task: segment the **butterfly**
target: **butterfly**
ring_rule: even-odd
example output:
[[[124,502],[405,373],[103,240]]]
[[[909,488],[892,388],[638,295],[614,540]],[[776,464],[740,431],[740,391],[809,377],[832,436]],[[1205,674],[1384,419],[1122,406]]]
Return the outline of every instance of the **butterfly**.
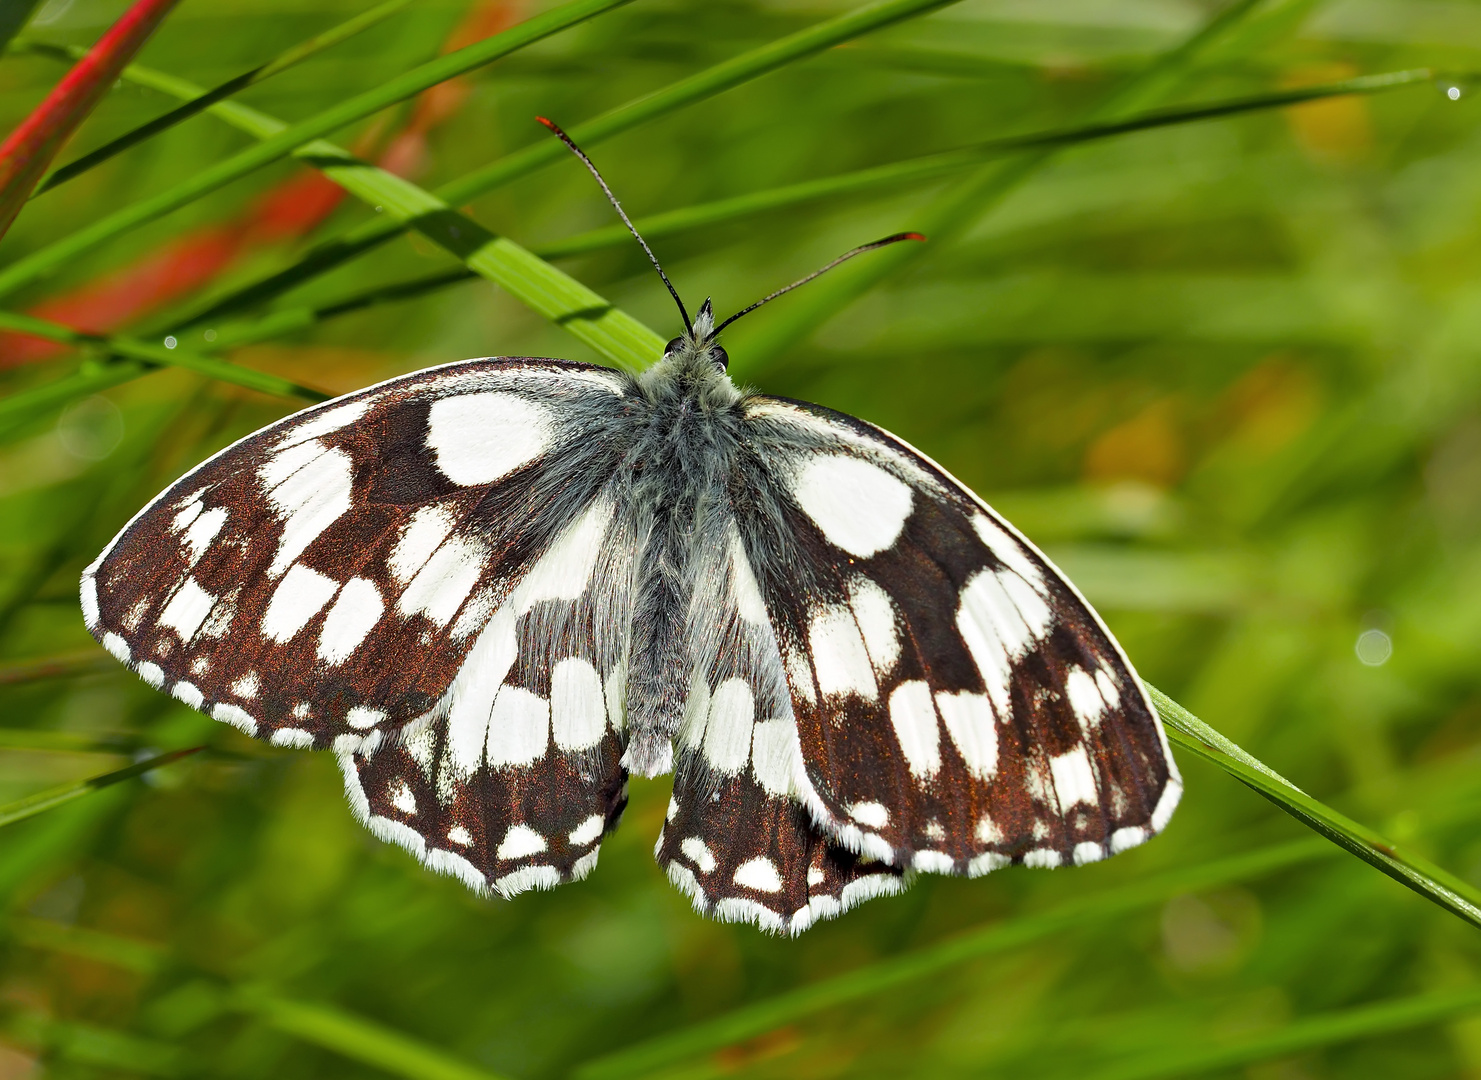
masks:
[[[1092,862],[1140,844],[1166,826],[1182,788],[1160,721],[1126,656],[1089,604],[1032,544],[940,466],[890,433],[837,411],[735,387],[718,332],[794,283],[717,325],[708,299],[693,318],[635,229],[677,304],[686,330],[640,375],[556,359],[492,357],[421,370],[301,411],[240,440],[188,473],[137,514],[81,576],[85,625],[109,652],[157,689],[275,746],[331,749],[339,758],[352,811],[375,833],[481,893],[505,897],[586,877],[627,804],[627,777],[674,773],[673,793],[655,851],[669,878],[703,913],[793,935],[866,899],[900,891],[917,872],[976,876],[1012,863],[1043,867]],[[632,229],[592,162],[554,125],[542,120],[579,155]],[[849,252],[842,259],[917,235],[900,234]]]

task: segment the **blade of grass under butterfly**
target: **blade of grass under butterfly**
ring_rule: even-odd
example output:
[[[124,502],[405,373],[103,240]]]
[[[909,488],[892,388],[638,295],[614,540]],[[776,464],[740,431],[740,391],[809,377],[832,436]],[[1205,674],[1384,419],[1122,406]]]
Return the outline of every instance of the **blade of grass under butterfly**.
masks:
[[[20,391],[0,399],[0,434],[76,399],[128,382],[157,370],[158,366],[131,361],[100,362],[89,359],[79,370],[68,376]]]
[[[93,335],[29,315],[0,311],[0,329],[16,331],[83,347],[87,347],[147,363],[180,367],[216,379],[277,396],[314,401],[328,400],[329,395],[270,374],[239,366],[180,347],[147,342],[124,335]],[[15,412],[14,398],[0,400],[0,419],[4,419]]]
[[[136,0],[18,127],[0,145],[0,237],[8,229],[57,152],[113,85],[120,72],[172,9],[179,0]]]
[[[733,364],[751,376],[886,278],[896,275],[906,262],[968,228],[1052,157],[1057,147],[1045,146],[1023,150],[1016,156],[954,186],[910,217],[908,228],[925,234],[934,244],[896,245],[838,270],[757,324],[749,326],[730,350]],[[1235,0],[1181,43],[1155,60],[1091,114],[1090,124],[1119,119],[1167,95],[1206,51],[1235,29],[1264,0]]]
[[[251,86],[256,85],[373,26],[406,8],[412,0],[386,0],[381,4],[281,53],[275,58],[213,88],[156,118],[139,126],[83,156],[58,168],[44,178],[32,194],[33,198],[94,168],[118,154],[159,134],[210,106]],[[71,58],[82,50],[61,46],[49,46],[42,43],[26,43],[18,47],[30,51]]]
[[[203,747],[194,747],[164,753],[118,770],[77,782],[56,787],[0,806],[0,826],[5,826],[62,805],[104,788],[134,778],[198,752]]]
[[[838,16],[723,62],[568,129],[572,137],[585,147],[743,84],[793,62],[859,36],[957,2],[953,0],[884,0]],[[218,300],[177,325],[194,325],[261,303],[339,265],[406,231],[405,222],[375,219],[311,250],[297,263]],[[433,196],[456,207],[570,154],[557,139],[547,138],[433,190]]]
[[[1481,1011],[1481,987],[1473,986],[1462,989],[1439,991],[1301,1018],[1277,1029],[1240,1040],[1211,1039],[1194,1048],[1167,1049],[1144,1058],[1079,1073],[1088,1080],[1161,1080],[1239,1068],[1324,1047],[1396,1033]]]
[[[121,209],[13,263],[0,272],[0,295],[6,295],[34,282],[87,251],[170,212],[286,156],[313,140],[408,98],[432,86],[491,63],[496,59],[631,0],[570,0],[565,4],[453,53],[438,58],[293,125],[201,171],[165,191]]]
[[[935,975],[958,965],[1097,922],[1163,903],[1171,897],[1249,880],[1336,853],[1333,849],[1312,837],[1173,871],[1148,880],[1101,890],[1037,913],[1020,915],[973,930],[928,947],[870,964],[736,1009],[729,1013],[642,1041],[579,1066],[573,1074],[580,1080],[612,1080],[645,1074],[675,1062],[741,1042],[835,1006],[862,999]]]
[[[1149,683],[1148,690],[1168,730],[1171,741],[1183,749],[1220,767],[1325,838],[1474,926],[1481,928],[1481,896],[1474,887],[1414,854],[1402,851],[1382,836],[1301,791],[1216,732]]]
[[[364,1018],[329,1005],[292,1000],[264,992],[243,991],[239,999],[239,1007],[259,1017],[278,1030],[380,1070],[415,1080],[504,1080],[500,1075],[453,1057],[440,1049]]]

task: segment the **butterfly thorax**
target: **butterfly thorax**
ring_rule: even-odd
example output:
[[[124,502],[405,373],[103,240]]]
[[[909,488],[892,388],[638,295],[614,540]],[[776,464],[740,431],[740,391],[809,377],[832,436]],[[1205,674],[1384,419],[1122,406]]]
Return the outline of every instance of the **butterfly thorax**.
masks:
[[[713,534],[726,519],[736,451],[743,439],[742,394],[725,373],[722,350],[702,334],[690,334],[672,343],[661,361],[638,377],[638,388],[647,410],[646,429],[629,452],[621,504],[637,518],[637,533],[646,538],[639,564],[629,657],[626,767],[632,772],[652,776],[668,771],[672,764],[672,740],[682,721],[694,665],[689,646],[696,572],[708,562],[698,556],[714,542]]]

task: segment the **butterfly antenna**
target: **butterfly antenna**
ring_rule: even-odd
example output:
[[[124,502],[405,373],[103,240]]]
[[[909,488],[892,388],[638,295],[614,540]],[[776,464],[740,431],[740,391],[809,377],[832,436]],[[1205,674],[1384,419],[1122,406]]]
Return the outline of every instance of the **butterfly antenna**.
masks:
[[[646,241],[636,229],[595,165],[562,128],[552,121],[542,116],[536,116],[537,121],[554,133],[585,165],[597,181],[623,222],[641,246],[678,306],[686,330],[692,335],[693,325],[681,298]]]
[[[892,235],[858,247],[841,255],[817,270],[771,293],[721,322],[713,331],[712,336],[717,335],[723,328],[767,303],[811,281],[832,269],[858,255],[905,240],[925,242],[926,236],[913,232],[905,232]]]

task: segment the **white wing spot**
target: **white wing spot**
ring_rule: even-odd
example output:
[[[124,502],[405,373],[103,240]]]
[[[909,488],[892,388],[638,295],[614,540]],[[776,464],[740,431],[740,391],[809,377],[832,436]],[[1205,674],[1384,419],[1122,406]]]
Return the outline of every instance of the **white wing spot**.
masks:
[[[760,892],[773,893],[781,891],[782,883],[778,869],[769,858],[758,856],[747,861],[737,868],[734,875],[735,883]]]
[[[998,752],[998,737],[996,720],[991,704],[985,695],[972,692],[942,692],[936,694],[935,701],[948,734],[970,772],[979,779],[990,780],[996,772]]]
[[[1117,854],[1143,843],[1148,839],[1150,834],[1144,827],[1132,826],[1116,830],[1111,836],[1109,842],[1109,847],[1112,854]]]
[[[398,779],[389,787],[389,800],[392,806],[408,815],[415,815],[417,811],[417,806],[414,794],[408,784],[402,779]]]
[[[444,627],[452,620],[476,586],[485,568],[488,552],[484,545],[471,537],[452,536],[444,541],[426,561],[407,586],[397,603],[398,612],[407,617],[421,613],[439,627]]]
[[[193,684],[183,681],[178,683],[170,690],[173,697],[193,708],[199,709],[204,701],[204,696],[201,690]]]
[[[348,453],[340,448],[326,449],[318,442],[310,441],[275,456],[259,469],[259,476],[268,492],[268,500],[284,526],[278,550],[268,571],[270,577],[283,573],[316,538],[352,507],[353,462]]]
[[[824,696],[854,694],[872,700],[878,697],[877,684],[860,631],[851,611],[845,607],[822,610],[812,617],[809,634],[810,651],[819,689]]]
[[[455,484],[466,486],[490,484],[541,456],[552,442],[547,410],[524,398],[508,393],[475,393],[443,398],[432,403],[428,420],[427,445],[434,451],[439,469]]]
[[[951,874],[956,862],[947,852],[933,850],[916,851],[912,859],[912,868],[921,872],[941,874]]]
[[[239,707],[226,703],[218,703],[212,708],[211,715],[217,721],[229,724],[250,736],[256,734],[257,726],[256,720]]]
[[[488,727],[487,755],[490,768],[529,764],[546,754],[550,736],[550,707],[546,700],[522,688],[503,685],[495,699]]]
[[[883,804],[876,802],[858,802],[848,808],[849,815],[855,820],[868,827],[877,829],[886,827],[889,823],[890,817],[889,811]]]
[[[223,507],[216,507],[200,514],[185,530],[181,543],[190,550],[186,561],[191,568],[197,564],[228,519],[228,511]]]
[[[849,584],[850,603],[871,661],[877,672],[886,672],[894,666],[900,655],[900,643],[894,606],[887,593],[876,583],[864,575],[856,575]]]
[[[789,797],[793,791],[795,777],[800,766],[801,751],[795,723],[787,718],[756,722],[752,732],[751,759],[753,773],[756,780],[767,793],[779,797]]]
[[[286,727],[274,731],[268,740],[274,746],[303,749],[312,747],[315,737],[308,731],[302,729]]]
[[[259,678],[255,671],[249,671],[233,682],[228,689],[233,695],[244,700],[252,700],[256,698],[260,688]]]
[[[696,837],[687,837],[680,843],[680,850],[703,873],[707,874],[713,872],[717,865],[717,861],[703,839]]]
[[[1003,834],[989,815],[983,814],[980,818],[975,829],[975,835],[978,841],[984,844],[1001,844],[1004,840]]]
[[[301,564],[295,564],[282,579],[275,590],[262,620],[262,633],[269,639],[281,644],[289,641],[327,604],[339,587],[337,582]]]
[[[487,747],[490,765],[494,767],[508,763],[497,757],[506,747],[512,752],[516,746],[508,741],[512,732],[496,733],[491,730],[491,715],[500,688],[518,654],[514,615],[505,607],[496,611],[476,640],[460,668],[447,695],[449,702],[447,724],[449,754],[460,773],[465,774],[475,768]],[[527,761],[543,753],[543,727],[540,748]]]
[[[150,685],[158,690],[164,683],[164,671],[156,664],[147,661],[139,664],[136,669],[137,674]]]
[[[291,427],[275,445],[275,449],[280,451],[313,439],[336,432],[359,420],[371,407],[373,401],[368,399],[341,405],[318,412],[307,419]]]
[[[588,817],[569,833],[568,838],[571,845],[578,847],[585,846],[593,842],[601,836],[605,827],[605,818],[599,814],[595,814]]]
[[[395,580],[404,587],[427,562],[455,527],[455,520],[450,509],[444,505],[422,506],[403,527],[387,561],[387,566]]]
[[[1058,851],[1051,849],[1036,849],[1025,853],[1022,859],[1023,865],[1036,868],[1054,868],[1061,865],[1062,857]]]
[[[525,824],[516,824],[509,829],[498,847],[496,857],[501,860],[514,860],[547,851],[547,844],[545,838]]]
[[[559,661],[551,671],[551,695],[550,700],[551,720],[555,745],[564,752],[569,753],[588,749],[597,745],[603,737],[607,727],[603,687],[599,674],[588,661],[574,656]]]
[[[334,665],[342,663],[352,655],[381,618],[385,604],[375,584],[368,579],[356,577],[347,581],[328,613],[321,631],[317,654],[325,662]]]
[[[1069,704],[1083,730],[1089,731],[1099,726],[1105,710],[1105,704],[1101,697],[1096,681],[1089,674],[1079,667],[1072,667],[1066,677],[1065,690]]]
[[[1001,527],[986,516],[979,514],[973,518],[973,528],[999,561],[1037,590],[1043,591],[1044,582],[1041,570],[1022,548],[1019,542]]]
[[[474,838],[467,828],[461,825],[456,825],[449,830],[446,837],[451,841],[465,847],[472,846]]]
[[[116,659],[125,664],[130,664],[132,659],[131,651],[126,641],[119,635],[111,631],[104,634],[102,644],[105,650]]]
[[[703,751],[706,759],[715,770],[727,775],[735,775],[745,766],[751,755],[754,703],[752,693],[745,681],[739,678],[729,678],[719,685],[710,699],[703,741]]]
[[[217,601],[217,597],[207,592],[191,577],[187,577],[174,594],[159,615],[159,626],[174,629],[183,643],[188,644],[195,635]]]
[[[1096,674],[1095,683],[1108,710],[1115,710],[1119,705],[1121,699],[1113,678],[1107,670],[1101,669]]]
[[[912,495],[906,484],[879,466],[852,456],[815,454],[804,460],[795,481],[794,494],[801,507],[833,545],[859,558],[868,558],[893,545],[898,538],[911,511]]]
[[[924,780],[934,775],[941,766],[938,719],[928,684],[920,679],[900,683],[891,694],[889,704],[891,723],[911,773],[918,779]]]
[[[1099,806],[1094,772],[1085,747],[1081,745],[1061,755],[1050,758],[1049,762],[1061,812],[1067,813],[1072,806],[1082,803],[1093,808]]]
[[[387,717],[387,713],[383,710],[359,706],[353,706],[346,712],[346,721],[350,726],[359,730],[369,729],[384,721]]]
[[[610,499],[602,498],[594,501],[587,511],[560,535],[545,554],[539,558],[515,592],[511,603],[521,615],[537,602],[545,600],[577,600],[586,589],[601,550],[602,544],[616,506]]]
[[[727,545],[731,570],[731,589],[736,608],[741,617],[752,624],[761,625],[768,623],[769,617],[737,527],[731,522],[727,530]]]
[[[1092,862],[1099,861],[1105,858],[1105,849],[1099,842],[1091,841],[1084,841],[1076,845],[1072,853],[1072,862],[1077,866]]]

